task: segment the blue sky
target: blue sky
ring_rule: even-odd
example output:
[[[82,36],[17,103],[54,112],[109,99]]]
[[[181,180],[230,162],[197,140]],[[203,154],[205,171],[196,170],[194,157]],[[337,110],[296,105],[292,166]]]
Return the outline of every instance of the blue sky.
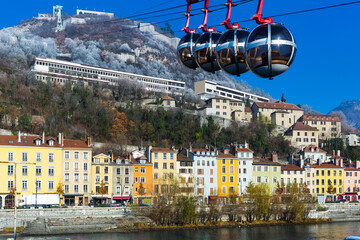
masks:
[[[279,98],[284,90],[288,102],[296,104],[308,104],[315,110],[325,113],[338,106],[342,101],[360,99],[360,79],[359,74],[360,46],[359,42],[360,34],[358,19],[360,4],[355,4],[349,6],[274,18],[274,22],[281,22],[291,31],[296,40],[298,48],[297,55],[293,64],[289,71],[271,80],[259,78],[249,72],[238,78],[247,81],[251,86],[260,88],[269,93],[275,98]],[[57,1],[49,0],[26,1],[20,0],[3,2],[1,7],[0,24],[1,28],[15,25],[40,13],[52,12],[52,5],[60,4],[64,6],[64,12],[70,14],[75,12],[77,8],[113,12],[120,17],[124,17],[153,10],[186,4],[186,0],[132,1],[121,1],[105,0],[100,1],[88,0],[61,0]],[[349,2],[354,0],[304,0],[300,1],[278,0],[264,0],[263,16],[270,16],[278,14]],[[231,21],[247,20],[255,13],[258,1],[254,1],[234,8]],[[217,25],[225,18],[226,10],[210,13],[208,25]],[[170,22],[174,31],[181,29],[185,23],[185,19]],[[192,28],[199,26],[202,21],[202,16],[196,16],[191,19],[190,24]],[[150,19],[144,19],[151,22],[158,22],[182,15],[175,15]],[[253,22],[247,22],[240,25],[251,30],[257,25]],[[226,0],[210,0],[210,6],[226,2]],[[194,9],[202,7],[203,3],[193,5]],[[216,27],[216,31],[225,31],[224,27]],[[174,11],[185,10],[184,8],[172,10]],[[176,33],[180,38],[182,33]]]

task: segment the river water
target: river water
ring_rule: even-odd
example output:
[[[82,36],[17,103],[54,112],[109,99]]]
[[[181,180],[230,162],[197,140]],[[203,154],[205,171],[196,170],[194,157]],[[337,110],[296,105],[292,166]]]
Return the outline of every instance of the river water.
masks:
[[[297,240],[343,240],[346,236],[353,235],[360,235],[360,222],[347,222],[345,223],[330,223],[314,225],[298,225],[276,226],[245,228],[227,228],[215,229],[193,230],[167,231],[138,232],[136,233],[121,233],[81,234],[57,236],[35,237],[18,237],[17,240],[60,240],[64,239],[69,240],[143,240],[214,240]],[[5,240],[9,238],[0,237],[0,240]]]

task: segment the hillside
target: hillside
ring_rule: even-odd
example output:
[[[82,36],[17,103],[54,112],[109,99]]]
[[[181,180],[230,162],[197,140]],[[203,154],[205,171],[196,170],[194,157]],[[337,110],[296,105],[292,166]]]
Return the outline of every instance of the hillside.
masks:
[[[64,15],[65,31],[56,34],[54,29],[56,25],[55,20],[41,20],[34,18],[23,22],[17,26],[0,31],[0,56],[8,56],[8,58],[0,58],[0,69],[14,69],[27,71],[36,56],[56,58],[57,45],[60,45],[61,52],[71,53],[71,61],[133,73],[184,81],[189,88],[193,88],[193,82],[201,80],[212,80],[230,87],[234,87],[269,97],[261,89],[253,89],[246,83],[237,81],[220,71],[215,74],[207,73],[201,70],[195,70],[188,69],[179,64],[176,55],[176,47],[179,39],[168,33],[163,33],[156,25],[124,19],[110,20],[104,17],[94,16],[72,16]],[[139,55],[134,54],[138,51]]]
[[[338,114],[342,119],[343,123],[347,123],[350,127],[349,130],[355,131],[353,130],[355,129],[351,129],[351,127],[356,128],[358,131],[360,128],[360,99],[358,100],[354,100],[346,101],[342,102],[339,106],[333,109],[330,113],[334,114]]]

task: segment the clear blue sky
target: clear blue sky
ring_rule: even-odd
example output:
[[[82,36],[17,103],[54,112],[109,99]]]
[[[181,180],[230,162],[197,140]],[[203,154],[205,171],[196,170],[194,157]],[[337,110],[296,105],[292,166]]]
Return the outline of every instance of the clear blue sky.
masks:
[[[360,37],[359,17],[360,4],[348,6],[288,16],[276,17],[273,21],[283,23],[294,34],[298,47],[297,56],[290,70],[282,75],[272,80],[258,78],[251,73],[247,73],[240,77],[251,85],[263,89],[276,98],[280,98],[283,90],[288,102],[296,104],[308,104],[315,110],[326,113],[345,100],[360,99],[360,79],[359,75],[360,47],[359,41]],[[83,9],[113,12],[120,17],[124,17],[153,10],[185,4],[185,0],[175,0],[171,1],[165,0],[154,1],[144,0],[133,1],[117,0],[104,0],[100,1],[88,0],[62,0],[58,1],[48,0],[27,1],[20,0],[16,1],[5,1],[1,4],[0,27],[7,27],[15,25],[40,13],[52,12],[52,5],[60,4],[64,6],[64,12],[71,14],[75,12],[77,7]],[[264,16],[267,16],[354,1],[352,0],[303,0],[299,1],[279,0],[264,0]],[[256,12],[257,0],[234,8],[231,20],[236,21],[249,19]],[[210,13],[208,25],[218,25],[225,18],[226,10]],[[185,19],[170,22],[174,30],[180,30],[185,23]],[[191,19],[191,27],[198,27],[202,21],[202,16],[196,16]],[[158,18],[144,19],[153,22],[157,22],[180,16],[180,15],[165,16]],[[239,25],[252,29],[256,26],[254,22],[247,22]],[[221,4],[227,0],[210,0],[210,5]],[[203,3],[193,5],[194,9],[202,7]],[[215,27],[219,31],[224,31],[224,27]],[[177,11],[182,10],[185,12],[185,8],[173,10]],[[176,33],[181,38],[182,33]]]

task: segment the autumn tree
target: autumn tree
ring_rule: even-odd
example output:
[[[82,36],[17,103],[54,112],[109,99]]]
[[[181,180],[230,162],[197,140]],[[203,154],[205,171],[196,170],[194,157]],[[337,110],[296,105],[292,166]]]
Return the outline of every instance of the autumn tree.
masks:
[[[334,195],[334,188],[332,183],[333,182],[329,180],[328,188],[327,189],[327,193],[332,195],[333,193]]]
[[[61,179],[58,183],[56,190],[56,192],[59,194],[60,200],[63,194],[64,194],[64,190],[63,185]]]
[[[134,122],[128,119],[125,113],[116,111],[116,115],[114,119],[114,122],[110,131],[110,135],[113,139],[119,143],[123,143],[125,139],[125,135],[129,130],[130,128],[134,126]]]
[[[98,193],[102,195],[103,198],[103,194],[104,195],[108,193],[108,191],[105,185],[104,180],[101,180],[101,181],[100,185],[98,189]]]

